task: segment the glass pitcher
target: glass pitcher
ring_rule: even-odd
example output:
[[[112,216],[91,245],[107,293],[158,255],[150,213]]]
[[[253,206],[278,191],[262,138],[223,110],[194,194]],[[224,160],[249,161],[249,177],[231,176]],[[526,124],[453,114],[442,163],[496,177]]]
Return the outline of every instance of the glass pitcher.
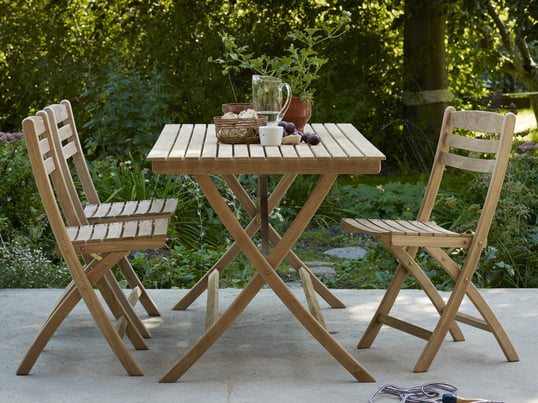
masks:
[[[291,102],[292,95],[291,86],[287,83],[283,83],[281,79],[276,77],[270,76],[252,75],[252,100],[254,107],[258,114],[267,117],[268,125],[277,125],[283,118]],[[283,105],[284,93],[285,91],[286,100]]]

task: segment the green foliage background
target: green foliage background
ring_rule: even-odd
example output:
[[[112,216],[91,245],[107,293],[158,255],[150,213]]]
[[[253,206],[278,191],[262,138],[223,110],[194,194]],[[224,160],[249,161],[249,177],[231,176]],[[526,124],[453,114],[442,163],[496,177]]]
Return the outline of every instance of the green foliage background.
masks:
[[[219,32],[232,34],[254,54],[281,55],[290,44],[286,33],[336,19],[344,10],[351,14],[351,29],[347,34],[322,46],[319,55],[330,60],[321,70],[321,79],[315,83],[316,93],[312,121],[342,121],[354,123],[395,162],[403,160],[399,151],[405,139],[402,134],[401,93],[403,2],[382,0],[367,2],[343,1],[253,0],[219,1],[162,0],[157,2],[148,0],[103,2],[92,0],[33,0],[29,1],[1,0],[0,16],[0,131],[19,131],[22,118],[48,104],[66,98],[71,100],[79,121],[85,124],[81,133],[90,154],[97,155],[106,150],[122,157],[127,155],[142,156],[164,122],[210,122],[212,117],[220,113],[220,104],[234,100],[229,78],[236,88],[239,101],[246,101],[250,93],[250,73],[246,72],[230,78],[221,75],[221,67],[209,62],[207,58],[222,56],[223,48]],[[450,87],[459,99],[481,96],[484,92],[480,77],[484,70],[481,56],[468,41],[450,39]],[[465,31],[466,38],[473,39],[472,31]],[[495,72],[495,66],[491,66],[489,74]]]
[[[134,262],[150,286],[188,286],[206,269],[214,250],[223,246],[223,227],[202,198],[195,182],[186,177],[158,177],[147,172],[146,153],[165,123],[211,122],[213,116],[220,114],[220,104],[234,101],[232,83],[240,101],[248,100],[251,82],[249,71],[228,77],[222,75],[220,66],[207,60],[223,54],[220,32],[232,34],[255,54],[281,55],[290,45],[287,33],[336,19],[344,10],[351,14],[350,32],[320,48],[320,56],[329,59],[317,81],[312,121],[352,122],[389,157],[385,167],[397,166],[402,174],[411,174],[415,167],[400,151],[406,140],[401,107],[403,0],[350,1],[248,0],[223,1],[159,0],[119,0],[112,2],[93,0],[0,0],[0,132],[20,132],[22,118],[62,98],[71,100],[97,186],[104,200],[142,199],[157,193],[159,197],[180,196],[182,214],[173,219],[168,264],[158,265],[162,257],[134,256]],[[12,270],[4,276],[2,286],[33,286],[32,275],[50,267],[51,276],[44,286],[63,284],[67,275],[54,252],[53,241],[34,185],[23,142],[0,144],[1,195],[0,218],[0,271],[24,266],[27,276]],[[484,286],[537,286],[536,157],[514,162],[506,188],[510,190],[500,203],[499,214],[478,276]],[[477,107],[490,89],[505,90],[513,84],[500,72],[499,61],[482,46],[475,24],[488,24],[475,9],[484,3],[459,0],[450,3],[447,30],[449,89],[456,95],[455,106]],[[314,225],[328,228],[350,214],[411,218],[418,207],[424,178],[415,178],[402,185],[399,178],[384,178],[384,185],[356,186],[366,178],[342,177],[318,212]],[[503,15],[515,30],[524,28],[526,40],[536,48],[538,33],[529,23],[529,14],[520,0],[504,1],[512,7]],[[472,218],[473,211],[462,210],[463,203],[472,201],[473,193],[456,200],[448,193],[440,206],[438,218],[452,225]],[[305,176],[295,185],[275,214],[274,219],[293,217],[314,179]],[[383,286],[393,264],[375,245],[367,262],[360,263],[378,275],[365,286]],[[362,286],[349,277],[360,269],[345,264],[341,271],[345,281],[334,286]],[[247,277],[249,267],[240,261],[232,284],[241,285]],[[468,178],[454,178],[455,188],[466,186]],[[166,278],[170,271],[178,275],[178,281],[170,284]],[[237,202],[229,196],[230,206]]]

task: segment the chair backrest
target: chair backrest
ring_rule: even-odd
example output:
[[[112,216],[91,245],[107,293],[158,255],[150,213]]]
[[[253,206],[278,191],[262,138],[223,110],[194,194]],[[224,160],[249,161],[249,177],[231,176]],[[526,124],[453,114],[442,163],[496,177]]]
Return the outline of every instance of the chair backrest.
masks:
[[[59,168],[50,133],[50,127],[47,115],[43,110],[35,116],[28,117],[22,121],[24,135],[33,172],[44,208],[60,251],[73,274],[72,268],[77,267],[81,270],[81,265],[69,236],[62,212],[68,212],[67,208],[61,211],[58,199],[68,200],[70,196],[67,190],[63,173]]]
[[[484,246],[488,234],[498,201],[507,167],[515,126],[515,115],[511,113],[502,114],[485,111],[457,111],[452,107],[447,107],[444,114],[439,141],[431,173],[424,197],[418,216],[418,220],[429,220],[446,166],[463,170],[491,174],[489,186],[475,233],[475,239]],[[469,132],[475,133],[469,137]]]
[[[66,99],[57,104],[46,106],[45,111],[49,118],[52,137],[58,156],[58,162],[63,173],[66,179],[66,184],[71,195],[72,200],[79,200],[78,206],[74,206],[81,217],[84,215],[82,211],[83,207],[69,167],[69,160],[71,159],[85,194],[88,203],[96,204],[100,203],[99,197],[91,176],[83,151],[77,130],[70,102]]]

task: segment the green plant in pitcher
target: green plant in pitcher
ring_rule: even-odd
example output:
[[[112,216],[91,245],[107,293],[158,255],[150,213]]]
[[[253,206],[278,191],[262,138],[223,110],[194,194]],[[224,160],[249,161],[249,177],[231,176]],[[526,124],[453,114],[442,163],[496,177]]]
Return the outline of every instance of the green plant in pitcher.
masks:
[[[222,73],[229,76],[233,72],[238,72],[242,70],[251,70],[259,75],[275,76],[290,84],[294,96],[298,96],[303,100],[312,99],[315,89],[311,87],[313,82],[319,78],[319,70],[330,60],[319,56],[318,49],[319,45],[326,41],[335,39],[343,35],[349,30],[350,17],[345,11],[335,23],[323,21],[316,27],[293,31],[287,35],[297,46],[293,44],[288,47],[286,56],[272,56],[265,54],[258,56],[248,53],[248,46],[239,46],[236,38],[230,35],[222,34],[222,38],[225,49],[223,58],[209,58],[209,61],[223,65]]]

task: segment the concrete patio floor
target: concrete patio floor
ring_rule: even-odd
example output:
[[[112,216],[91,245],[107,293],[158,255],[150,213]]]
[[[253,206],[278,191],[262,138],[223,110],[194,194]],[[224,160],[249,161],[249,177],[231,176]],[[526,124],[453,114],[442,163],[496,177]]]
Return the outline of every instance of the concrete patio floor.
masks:
[[[177,383],[159,384],[158,379],[203,332],[205,295],[201,296],[187,311],[172,311],[171,308],[186,290],[149,290],[161,311],[162,317],[148,317],[137,307],[152,334],[147,351],[133,351],[133,355],[146,375],[142,377],[129,377],[125,372],[98,331],[84,305],[80,303],[58,330],[28,376],[15,376],[16,369],[42,323],[61,294],[62,290],[34,290],[0,289],[0,310],[3,319],[0,329],[0,402],[159,402],[221,402],[226,403],[261,402],[366,402],[379,387],[388,383],[407,387],[434,382],[446,382],[458,387],[457,395],[466,398],[480,398],[513,403],[538,402],[538,289],[491,289],[483,292],[506,329],[519,354],[521,361],[508,363],[493,336],[462,324],[466,342],[453,342],[447,337],[428,373],[413,373],[412,369],[424,345],[423,341],[389,328],[383,328],[372,348],[358,351],[355,347],[383,293],[379,290],[333,290],[346,305],[346,309],[331,309],[322,302],[322,308],[328,328],[340,343],[357,358],[376,379],[375,383],[359,383],[313,339],[270,290],[264,288],[232,326]],[[434,311],[420,290],[404,290],[397,309],[400,316],[417,318],[417,323],[430,328],[435,318]],[[240,290],[221,289],[220,303],[223,310]],[[398,402],[394,396],[380,395],[374,402]],[[301,290],[295,289],[297,297],[304,300]]]

